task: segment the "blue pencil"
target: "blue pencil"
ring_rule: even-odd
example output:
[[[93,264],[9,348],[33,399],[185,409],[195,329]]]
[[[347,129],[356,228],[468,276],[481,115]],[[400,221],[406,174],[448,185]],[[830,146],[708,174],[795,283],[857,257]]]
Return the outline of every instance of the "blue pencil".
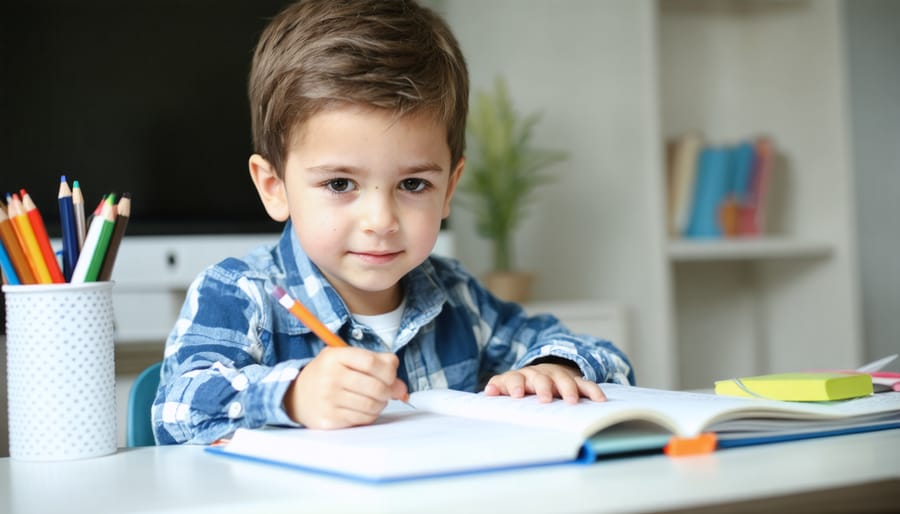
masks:
[[[0,241],[0,267],[8,285],[20,285],[20,282],[4,245]]]
[[[72,273],[76,265],[80,251],[80,247],[78,237],[78,229],[72,197],[72,193],[67,183],[66,176],[61,176],[58,199],[62,232],[63,246],[63,273],[66,281],[70,281]]]

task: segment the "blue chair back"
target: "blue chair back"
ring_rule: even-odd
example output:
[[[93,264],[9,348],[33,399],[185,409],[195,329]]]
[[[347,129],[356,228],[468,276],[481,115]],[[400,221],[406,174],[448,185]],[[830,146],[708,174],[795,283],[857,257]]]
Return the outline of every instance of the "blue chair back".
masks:
[[[151,416],[151,409],[160,381],[161,362],[157,362],[147,368],[137,377],[130,390],[128,404],[126,424],[126,443],[128,447],[145,446],[155,446],[155,440],[152,427]]]

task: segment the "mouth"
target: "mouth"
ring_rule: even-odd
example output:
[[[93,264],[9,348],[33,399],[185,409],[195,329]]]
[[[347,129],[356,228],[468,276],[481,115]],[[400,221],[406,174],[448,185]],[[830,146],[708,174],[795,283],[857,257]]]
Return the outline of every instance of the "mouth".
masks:
[[[355,256],[365,262],[373,264],[384,264],[393,261],[403,253],[402,251],[371,251],[367,252],[350,252],[350,254]]]

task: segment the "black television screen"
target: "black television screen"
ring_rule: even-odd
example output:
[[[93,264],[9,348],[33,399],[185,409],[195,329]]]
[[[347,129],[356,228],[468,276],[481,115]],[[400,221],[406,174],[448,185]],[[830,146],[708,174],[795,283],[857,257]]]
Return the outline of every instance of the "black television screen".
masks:
[[[0,190],[4,194],[26,188],[42,212],[51,235],[58,234],[57,192],[61,175],[80,182],[88,209],[92,209],[105,193],[130,191],[134,203],[128,231],[131,235],[274,232],[281,228],[264,213],[249,177],[246,164],[252,150],[246,84],[253,47],[265,23],[288,2],[271,0],[84,0],[31,0],[6,3],[0,21],[0,153],[3,157]]]

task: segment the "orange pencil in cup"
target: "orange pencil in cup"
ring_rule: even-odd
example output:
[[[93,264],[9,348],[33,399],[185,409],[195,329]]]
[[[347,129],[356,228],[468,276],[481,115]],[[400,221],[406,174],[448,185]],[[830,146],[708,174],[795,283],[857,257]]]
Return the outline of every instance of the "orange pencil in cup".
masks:
[[[296,317],[324,342],[328,347],[344,347],[349,346],[346,342],[328,328],[310,311],[301,303],[292,298],[282,287],[275,286],[271,293],[281,305],[291,312]],[[408,404],[409,400],[408,392],[402,400]]]
[[[37,282],[43,284],[49,284],[53,281],[37,240],[34,230],[28,217],[24,210],[23,205],[17,193],[7,194],[9,216],[19,242]]]
[[[31,197],[23,187],[20,192],[23,209],[29,220],[37,242],[53,283],[64,283],[65,279],[62,272],[53,249],[41,214]]]
[[[4,245],[21,284],[36,284],[37,280],[34,275],[31,267],[25,254],[11,221],[8,216],[8,212],[3,207],[0,201],[0,239]]]

